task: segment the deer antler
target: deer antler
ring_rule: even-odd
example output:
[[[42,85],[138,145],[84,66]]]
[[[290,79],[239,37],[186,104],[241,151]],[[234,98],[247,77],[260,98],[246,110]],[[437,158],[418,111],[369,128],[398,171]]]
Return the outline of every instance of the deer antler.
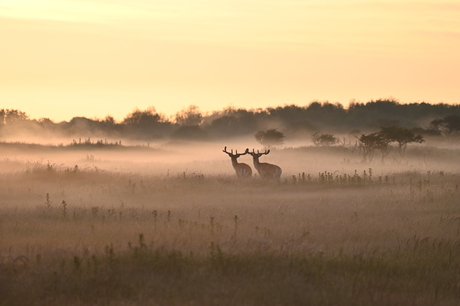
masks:
[[[228,152],[226,149],[226,145],[223,150],[223,152],[228,154],[230,156],[234,155],[233,154],[233,150],[230,151],[232,152]]]
[[[257,154],[254,148],[251,153],[248,148],[247,150],[246,148],[245,154],[248,153],[253,156],[255,155],[259,156],[264,155],[266,155],[270,153],[270,150],[267,151],[266,149],[265,152],[261,153],[258,149],[257,152]]]
[[[254,156],[259,154],[259,152],[258,150],[256,154],[254,147],[252,150],[252,152],[249,151],[249,149],[246,149],[246,152],[250,154],[250,155],[254,157]]]
[[[229,152],[226,150],[226,146],[225,145],[223,152],[226,153],[230,156],[234,156],[238,157],[242,155],[244,155],[248,153],[249,149],[245,149],[247,150],[243,153],[238,154],[237,150],[236,150],[234,155],[233,153],[233,149],[231,149],[231,152]]]
[[[238,154],[239,156],[248,154],[249,153],[250,153],[248,148],[242,153]]]

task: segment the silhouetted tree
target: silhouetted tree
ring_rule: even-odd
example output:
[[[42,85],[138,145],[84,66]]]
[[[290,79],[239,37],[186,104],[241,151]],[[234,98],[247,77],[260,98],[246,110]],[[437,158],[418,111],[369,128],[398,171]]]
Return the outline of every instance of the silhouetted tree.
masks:
[[[150,107],[145,110],[141,111],[143,110],[136,109],[132,112],[126,116],[122,123],[127,125],[131,125],[148,126],[154,125],[164,119],[161,115],[157,113],[155,108],[154,107]]]
[[[277,129],[268,129],[270,130],[256,132],[255,136],[256,140],[263,145],[266,146],[270,147],[271,146],[282,145],[284,142],[285,135],[281,132],[276,130]]]
[[[4,125],[5,124],[6,110],[4,109],[0,109],[0,126]]]
[[[389,126],[387,127],[382,127],[379,133],[390,143],[395,141],[398,145],[398,150],[401,157],[403,157],[408,143],[413,143],[411,142],[420,143],[424,142],[423,136],[417,135],[412,131],[410,129],[398,126]]]
[[[107,125],[111,125],[112,126],[116,124],[115,119],[111,116],[107,115],[109,116],[106,116],[102,122]]]
[[[389,154],[390,150],[389,144],[389,140],[384,137],[380,132],[375,132],[368,134],[364,134],[358,138],[359,142],[360,149],[362,150],[363,158],[363,162],[369,161],[370,163],[372,160],[376,149],[377,150],[381,151],[382,155],[382,163],[385,157]]]
[[[51,119],[47,118],[42,118],[37,121],[37,122],[41,127],[42,128],[49,131],[53,131],[55,129],[56,125]]]
[[[212,135],[216,137],[231,137],[236,136],[247,135],[253,133],[257,130],[258,125],[256,115],[253,111],[242,109],[227,108],[221,112],[212,114],[212,119],[211,123],[206,125],[206,130]]]
[[[306,108],[294,105],[286,105],[282,107],[271,108],[267,108],[266,111],[259,111],[256,116],[264,121],[269,122],[275,122],[279,125],[281,125],[291,132],[301,134],[308,131],[310,133],[315,130],[314,124],[311,123],[311,118],[309,118]]]
[[[430,124],[437,130],[441,132],[446,135],[449,135],[460,131],[460,116],[456,115],[448,115],[443,118],[439,119],[432,120]]]
[[[328,129],[339,129],[345,126],[347,122],[347,113],[341,104],[337,103],[334,104],[327,102],[320,103],[315,101],[305,108],[304,116],[304,120],[306,119],[315,125],[321,126]]]
[[[340,140],[332,134],[322,134],[316,133],[314,134],[313,135],[313,143],[317,146],[329,146],[337,144]]]
[[[175,139],[188,140],[205,140],[208,138],[208,134],[204,131],[198,126],[197,125],[191,126],[185,125],[180,127],[171,134],[171,138]]]
[[[442,135],[441,131],[437,130],[439,129],[430,128],[426,128],[416,127],[411,129],[414,133],[419,134],[423,136],[438,136]]]
[[[291,137],[305,138],[318,131],[333,134],[359,130],[359,135],[372,132],[383,126],[399,126],[410,129],[414,134],[419,133],[426,136],[439,134],[454,135],[460,132],[460,105],[417,103],[399,103],[396,99],[391,98],[362,103],[352,102],[346,110],[340,103],[318,102],[313,102],[306,106],[288,105],[278,107],[262,109],[248,109],[228,107],[221,111],[216,111],[209,115],[202,115],[197,106],[192,105],[176,114],[174,124],[156,111],[154,107],[143,110],[137,109],[130,113],[118,124],[110,115],[101,120],[95,120],[82,117],[77,117],[68,122],[53,123],[30,120],[26,114],[18,110],[0,109],[0,126],[2,135],[7,135],[11,138],[20,126],[22,134],[38,134],[43,135],[49,130],[62,136],[81,137],[97,137],[145,139],[146,140],[171,136],[173,132],[177,135],[183,133],[188,129],[177,131],[178,126],[192,126],[197,125],[212,138],[219,138],[251,135],[275,126]],[[421,131],[419,126],[427,123],[431,121],[431,129]],[[404,142],[396,142],[400,147],[400,151],[403,156],[405,146]],[[415,131],[418,126],[419,130]]]
[[[169,134],[172,130],[172,126],[171,122],[167,121],[164,116],[156,112],[156,110],[154,107],[150,107],[145,110],[136,109],[131,113],[123,119],[122,125],[124,125],[122,132],[125,137],[131,137],[141,139],[148,139],[161,138]]]
[[[176,113],[175,118],[176,123],[183,126],[196,126],[200,125],[203,120],[203,116],[199,109],[199,107],[195,105],[190,105],[188,108]]]
[[[10,109],[1,109],[0,112],[0,125],[5,124],[7,125],[16,123],[21,121],[25,121],[29,119],[29,116],[24,112],[18,110]]]

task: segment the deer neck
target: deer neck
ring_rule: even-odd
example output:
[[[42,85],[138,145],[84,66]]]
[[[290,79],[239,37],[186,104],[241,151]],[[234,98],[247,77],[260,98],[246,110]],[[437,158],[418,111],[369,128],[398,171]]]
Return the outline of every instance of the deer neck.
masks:
[[[260,164],[259,159],[259,157],[255,157],[254,155],[253,159],[253,163],[255,168],[258,169],[259,169]]]
[[[232,161],[232,166],[235,168],[240,164],[237,162],[237,158],[233,158],[231,159]]]

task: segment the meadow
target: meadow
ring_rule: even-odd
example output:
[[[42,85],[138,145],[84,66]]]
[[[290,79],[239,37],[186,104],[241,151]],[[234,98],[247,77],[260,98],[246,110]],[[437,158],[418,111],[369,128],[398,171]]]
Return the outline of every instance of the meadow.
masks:
[[[17,145],[2,144],[0,159],[0,305],[376,305],[458,305],[460,301],[460,186],[459,151],[455,145],[433,146],[426,144],[409,147],[404,160],[395,154],[388,157],[384,162],[362,163],[358,153],[347,147],[296,147],[274,150],[260,160],[277,164],[284,169],[280,182],[264,181],[255,175],[250,179],[237,179],[221,144],[194,145],[180,144],[156,149],[143,147],[99,149]],[[250,156],[242,156],[239,161],[253,165]]]

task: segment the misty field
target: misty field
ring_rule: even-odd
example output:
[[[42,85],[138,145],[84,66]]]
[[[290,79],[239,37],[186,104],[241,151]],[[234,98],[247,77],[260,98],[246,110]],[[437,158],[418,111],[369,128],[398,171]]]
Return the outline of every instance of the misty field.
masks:
[[[460,152],[455,146],[433,147],[426,144],[410,147],[404,159],[394,155],[382,162],[362,163],[357,152],[345,147],[322,148],[302,147],[275,150],[260,160],[282,166],[283,173],[280,181],[265,181],[254,175],[249,179],[237,179],[228,157],[222,152],[223,144],[209,144],[205,146],[179,145],[156,149],[143,147],[99,149],[35,146],[20,144],[2,144],[0,159],[0,305],[362,305],[458,305],[460,301]],[[250,157],[244,155],[238,161],[250,164],[255,173]]]

